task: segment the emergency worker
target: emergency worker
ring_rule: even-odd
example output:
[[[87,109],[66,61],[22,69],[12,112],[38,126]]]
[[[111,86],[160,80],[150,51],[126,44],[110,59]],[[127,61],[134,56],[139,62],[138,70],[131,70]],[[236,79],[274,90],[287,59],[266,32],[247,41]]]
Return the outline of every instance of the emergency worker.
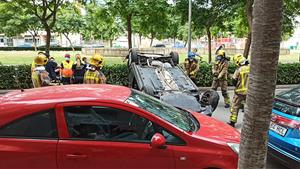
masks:
[[[34,62],[34,67],[33,69],[31,78],[32,78],[33,87],[36,88],[46,86],[56,85],[52,83],[51,82],[51,78],[50,80],[49,74],[46,70],[45,65],[47,64],[48,60],[45,54],[44,53],[40,53],[35,57]]]
[[[197,49],[196,48],[192,50],[194,51],[188,53],[188,58],[185,59],[184,64],[185,72],[190,78],[192,80],[195,82],[196,76],[199,69],[199,65],[198,60],[194,57],[199,56],[201,60],[201,58],[197,53]]]
[[[218,91],[217,90],[220,86],[222,93],[223,98],[224,96],[225,108],[229,108],[230,106],[230,99],[227,91],[228,83],[227,81],[229,61],[230,59],[227,58],[224,50],[221,49],[216,52],[217,55],[212,69],[213,77],[212,90]]]
[[[75,55],[76,61],[74,64],[72,69],[73,69],[74,76],[73,77],[74,81],[73,79],[74,84],[83,84],[83,80],[86,69],[86,65],[81,59],[80,53]]]
[[[61,81],[64,85],[71,84],[71,79],[73,75],[73,72],[72,68],[74,63],[70,58],[70,54],[65,54],[65,59],[66,60],[62,61],[61,66],[61,73],[60,71],[61,77]]]
[[[98,54],[95,54],[90,60],[89,65],[90,63],[90,65],[89,69],[85,72],[84,77],[84,84],[102,84],[106,83],[106,78],[104,74],[102,73],[101,69],[102,69],[104,64],[104,60],[102,56]]]
[[[235,72],[232,78],[233,79],[233,83],[235,86],[234,96],[232,101],[232,105],[230,111],[231,113],[230,120],[229,124],[234,127],[236,122],[237,122],[238,114],[239,110],[242,106],[243,102],[247,101],[246,100],[247,90],[249,79],[250,67],[249,62],[246,58],[239,54],[235,56],[234,56],[233,60],[238,67]]]

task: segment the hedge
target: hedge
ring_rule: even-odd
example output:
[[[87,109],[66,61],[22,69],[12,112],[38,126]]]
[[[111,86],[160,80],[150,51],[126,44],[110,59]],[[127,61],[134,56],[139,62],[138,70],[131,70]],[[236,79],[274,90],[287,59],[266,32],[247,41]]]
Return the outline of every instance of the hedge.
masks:
[[[0,47],[0,51],[35,51],[35,48],[33,47]],[[70,47],[50,47],[50,50],[53,51],[72,51],[73,49]],[[45,51],[47,49],[44,47],[38,47],[37,50],[41,51]],[[80,47],[74,47],[75,52],[76,51],[81,51],[82,48]]]
[[[11,89],[24,88],[28,88],[32,87],[31,81],[30,76],[31,78],[30,65],[6,66],[0,64],[0,89]],[[294,63],[290,64],[278,64],[278,75],[277,84],[283,85],[284,84],[300,84],[300,63]],[[128,77],[127,79],[128,71],[128,67],[124,64],[118,64],[116,65],[108,65],[104,67],[103,72],[107,76],[109,84],[114,84],[128,86]],[[212,66],[206,63],[201,63],[199,72],[197,78],[196,85],[206,87],[211,86],[212,80],[212,75],[211,70]],[[233,74],[235,67],[232,63],[229,67],[229,74]],[[232,85],[231,81],[229,79],[229,85]],[[19,80],[19,83],[16,83],[16,80]]]

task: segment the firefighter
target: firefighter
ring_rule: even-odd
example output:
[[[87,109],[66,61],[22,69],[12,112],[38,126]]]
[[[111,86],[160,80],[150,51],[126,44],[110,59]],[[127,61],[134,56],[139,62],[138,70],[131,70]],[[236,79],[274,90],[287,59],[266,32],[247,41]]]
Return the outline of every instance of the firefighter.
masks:
[[[47,57],[44,53],[40,53],[35,57],[34,62],[34,67],[32,71],[32,76],[31,76],[34,89],[35,88],[46,86],[51,86],[56,84],[51,83],[51,78],[50,80],[49,74],[46,70],[45,65],[46,65],[48,61]]]
[[[188,58],[186,58],[184,64],[185,72],[190,78],[192,80],[195,82],[196,76],[199,69],[199,65],[198,60],[194,57],[199,56],[201,58],[197,53],[197,49],[196,48],[192,50],[194,51],[188,53]]]
[[[104,60],[102,56],[98,54],[95,54],[90,60],[90,68],[85,72],[84,77],[84,84],[102,84],[106,83],[106,78],[104,74],[102,73],[101,69],[102,69],[104,64]]]
[[[230,106],[230,99],[227,90],[228,84],[227,80],[228,70],[229,63],[228,63],[230,59],[227,58],[225,54],[225,51],[221,49],[220,49],[215,53],[217,54],[215,62],[213,66],[213,71],[212,69],[213,77],[212,90],[213,90],[217,91],[218,87],[221,87],[222,94],[223,98],[224,96],[225,108],[229,108]]]
[[[239,109],[243,106],[241,105],[246,101],[247,89],[248,84],[249,80],[249,76],[250,70],[249,62],[246,58],[239,54],[235,56],[234,56],[233,60],[238,67],[235,72],[232,78],[233,79],[233,83],[235,86],[234,96],[232,101],[232,105],[230,111],[231,113],[230,120],[229,124],[234,127],[237,121]]]
[[[61,66],[61,73],[60,71],[61,76],[61,80],[64,85],[71,84],[71,79],[73,75],[73,71],[72,68],[74,63],[71,59],[70,61],[70,54],[65,54],[65,59],[66,60],[62,61]]]

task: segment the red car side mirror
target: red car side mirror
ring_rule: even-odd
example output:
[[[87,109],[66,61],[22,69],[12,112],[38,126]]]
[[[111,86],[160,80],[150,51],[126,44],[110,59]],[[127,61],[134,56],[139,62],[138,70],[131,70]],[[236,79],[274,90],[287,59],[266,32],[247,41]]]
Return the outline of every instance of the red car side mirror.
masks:
[[[155,133],[157,134],[154,134],[151,140],[151,147],[159,149],[165,149],[166,147],[166,141],[165,137],[161,134],[159,133]]]

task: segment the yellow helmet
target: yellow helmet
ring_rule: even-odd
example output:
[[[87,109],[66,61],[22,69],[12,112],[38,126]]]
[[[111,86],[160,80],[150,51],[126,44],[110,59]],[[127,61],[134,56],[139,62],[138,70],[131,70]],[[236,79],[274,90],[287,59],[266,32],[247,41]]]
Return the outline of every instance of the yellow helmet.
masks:
[[[99,54],[95,54],[95,55],[91,57],[90,61],[90,65],[92,65],[96,67],[102,68],[104,64],[104,61],[103,57]]]
[[[245,63],[249,61],[243,56],[244,55],[238,54],[234,56],[233,59],[234,63],[238,66],[245,64]]]
[[[218,50],[217,52],[217,56],[220,56],[225,57],[225,51],[223,50]]]
[[[48,61],[47,57],[42,53],[39,53],[34,59],[35,65],[39,66],[46,65]]]

